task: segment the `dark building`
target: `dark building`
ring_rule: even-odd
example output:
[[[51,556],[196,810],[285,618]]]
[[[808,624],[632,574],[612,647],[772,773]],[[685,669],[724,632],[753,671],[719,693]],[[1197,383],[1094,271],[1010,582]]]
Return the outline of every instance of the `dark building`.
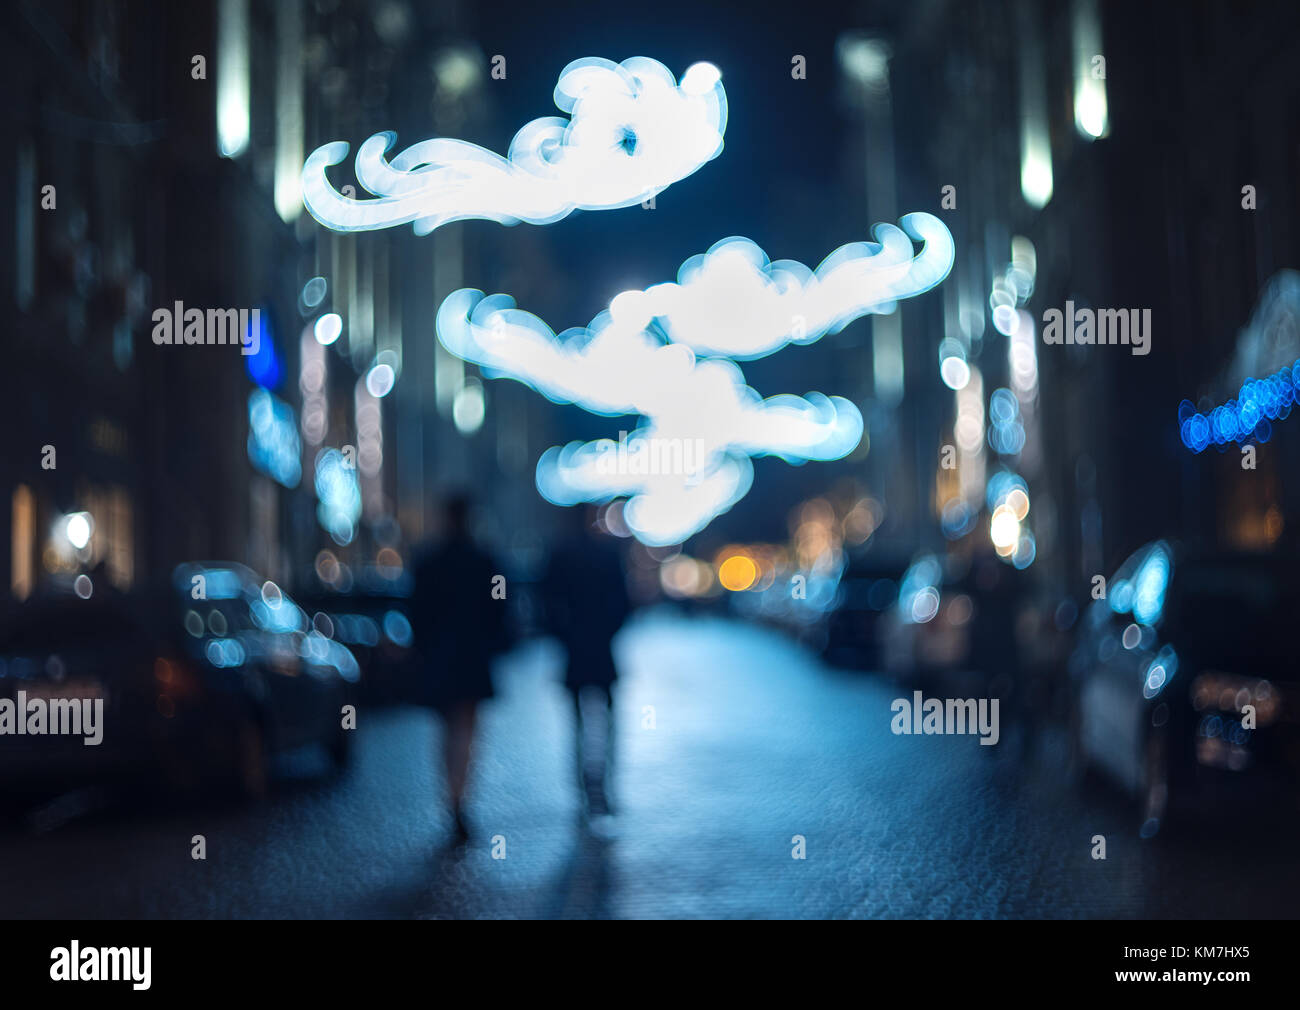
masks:
[[[403,143],[491,122],[486,56],[465,42],[463,15],[455,5],[275,3],[222,0],[211,4],[59,3],[18,7],[3,45],[7,101],[0,117],[13,154],[0,162],[0,179],[15,196],[0,209],[0,293],[12,362],[3,379],[12,442],[3,470],[5,592],[22,599],[50,579],[68,579],[104,560],[110,578],[123,589],[163,581],[176,563],[197,558],[237,559],[278,580],[310,588],[319,570],[343,581],[398,572],[407,546],[426,535],[433,503],[448,487],[474,487],[490,505],[486,520],[522,548],[538,537],[531,472],[552,406],[507,383],[486,387],[475,371],[441,349],[432,333],[437,304],[453,288],[506,279],[525,257],[545,263],[544,245],[521,253],[455,225],[422,239],[408,229],[344,236],[320,226],[302,210],[298,179],[306,153],[321,143],[397,130]],[[183,309],[258,312],[260,349],[184,344],[157,345],[155,313]],[[331,343],[318,340],[315,323],[328,312],[339,316]]]
[[[919,351],[932,356],[941,337],[955,339],[981,377],[985,422],[995,387],[1015,390],[1026,437],[1018,452],[998,453],[984,430],[961,465],[982,454],[984,469],[1009,468],[1027,479],[1033,505],[1028,523],[1038,544],[1033,573],[1052,591],[1083,597],[1092,574],[1107,573],[1142,542],[1164,535],[1224,546],[1264,547],[1278,540],[1292,519],[1294,437],[1284,419],[1273,424],[1271,442],[1257,446],[1257,470],[1242,470],[1239,445],[1195,455],[1179,441],[1179,403],[1186,398],[1203,410],[1235,397],[1243,377],[1238,339],[1275,274],[1297,264],[1298,87],[1286,41],[1296,36],[1297,14],[1291,5],[1185,7],[1077,1],[1061,5],[931,3],[910,5],[893,24],[872,10],[861,18],[890,45],[889,79],[902,158],[896,167],[903,204],[943,215],[957,241],[956,265],[944,286],[945,332],[921,339]],[[1044,312],[1075,308],[1150,310],[1150,346],[1143,355],[1130,346],[1056,346],[1043,341]],[[1296,360],[1295,308],[1285,297],[1273,304],[1271,354],[1255,354],[1256,379]],[[949,428],[919,434],[915,473],[949,440],[961,443],[960,433]],[[1020,312],[1033,327],[1031,344],[1004,331]],[[953,207],[943,207],[944,186],[952,186]],[[961,392],[947,413],[957,423]]]

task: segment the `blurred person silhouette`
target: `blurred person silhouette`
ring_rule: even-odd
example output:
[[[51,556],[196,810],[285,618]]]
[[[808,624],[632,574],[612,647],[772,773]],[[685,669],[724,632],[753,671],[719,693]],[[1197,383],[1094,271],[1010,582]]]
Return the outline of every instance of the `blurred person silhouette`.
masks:
[[[1000,717],[1006,725],[1020,728],[1022,748],[1028,748],[1032,734],[1026,696],[1028,687],[1023,666],[1019,638],[1019,616],[1025,593],[1024,574],[986,547],[977,554],[972,564],[971,581],[977,609],[972,631],[971,651],[974,664],[986,677],[991,697],[1000,697]]]
[[[589,823],[612,813],[607,787],[615,738],[612,691],[617,673],[611,642],[631,610],[620,550],[615,540],[599,526],[596,508],[579,506],[568,510],[569,528],[552,553],[544,585],[549,628],[568,650],[565,683],[573,698],[577,771],[582,806],[580,815]]]
[[[448,497],[443,508],[443,537],[437,545],[422,552],[413,565],[413,586],[410,617],[418,656],[416,700],[438,711],[444,722],[443,750],[449,807],[456,845],[468,841],[470,832],[463,811],[478,704],[494,695],[491,673],[491,659],[506,648],[506,599],[494,593],[494,578],[503,571],[498,563],[471,535],[472,500],[463,493]]]

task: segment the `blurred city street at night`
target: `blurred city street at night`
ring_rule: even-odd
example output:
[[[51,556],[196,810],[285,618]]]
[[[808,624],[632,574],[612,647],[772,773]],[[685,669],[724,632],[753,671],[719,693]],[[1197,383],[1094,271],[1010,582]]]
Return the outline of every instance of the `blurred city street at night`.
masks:
[[[1111,917],[1204,918],[1288,914],[1298,897],[1287,840],[1223,818],[1200,827],[1215,838],[1212,849],[1187,837],[1153,852],[1136,838],[1121,806],[1102,789],[1080,796],[1062,786],[1063,747],[1047,740],[1022,773],[1019,750],[981,752],[975,739],[895,737],[884,727],[894,684],[826,669],[809,654],[770,632],[730,622],[655,614],[628,628],[618,645],[626,671],[618,706],[627,730],[614,790],[619,807],[616,834],[602,838],[580,830],[570,780],[569,725],[554,648],[536,644],[507,659],[501,671],[506,697],[485,720],[471,817],[483,840],[462,853],[443,851],[432,719],[418,709],[390,709],[363,716],[356,765],[336,782],[307,754],[285,764],[271,803],[255,808],[193,806],[172,812],[116,802],[46,830],[0,836],[0,860],[24,869],[7,888],[5,913],[25,917],[752,917]],[[1106,862],[1089,858],[1089,838],[1098,832],[1114,839]],[[209,859],[190,860],[189,838],[205,833]],[[807,838],[807,861],[789,859],[794,835]],[[656,729],[638,729],[645,705],[655,708]],[[500,834],[508,857],[492,860],[490,839]]]
[[[1300,416],[1300,5],[1289,1],[848,0],[750,7],[672,0],[647,8],[490,0],[21,0],[0,31],[0,348],[5,450],[0,456],[0,919],[1272,919],[1298,915],[1300,808]]]

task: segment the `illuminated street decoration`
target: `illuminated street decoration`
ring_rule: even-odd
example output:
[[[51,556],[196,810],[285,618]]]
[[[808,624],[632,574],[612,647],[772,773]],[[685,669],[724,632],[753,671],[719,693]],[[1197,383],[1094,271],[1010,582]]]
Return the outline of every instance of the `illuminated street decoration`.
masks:
[[[769,261],[762,249],[746,238],[730,238],[715,244],[708,252],[688,259],[679,270],[678,280],[621,296],[626,311],[636,316],[661,319],[667,338],[703,354],[717,354],[739,359],[761,358],[790,343],[808,344],[866,314],[892,311],[896,301],[919,294],[940,283],[951,269],[954,253],[952,237],[940,220],[928,214],[910,214],[901,219],[902,228],[883,223],[874,229],[875,242],[850,243],[833,251],[815,271],[794,260]],[[914,255],[912,238],[924,243],[922,253]]]
[[[770,354],[789,343],[810,343],[865,314],[892,311],[897,300],[918,294],[943,280],[951,266],[954,246],[945,225],[929,215],[913,214],[902,219],[902,229],[887,225],[876,228],[877,243],[857,243],[836,249],[815,272],[794,261],[769,262],[762,250],[745,238],[728,239],[683,264],[678,282],[620,294],[589,326],[556,334],[542,319],[518,309],[510,296],[460,288],[445,299],[436,318],[438,338],[451,353],[482,367],[488,376],[519,380],[556,402],[575,404],[600,416],[639,415],[645,422],[618,441],[607,439],[549,448],[537,463],[536,484],[543,498],[560,505],[627,497],[623,518],[636,537],[651,546],[681,543],[745,496],[753,480],[751,457],[769,455],[794,463],[842,458],[859,444],[863,430],[862,414],[848,399],[815,393],[764,398],[746,384],[740,368],[730,356],[752,359]],[[925,244],[915,256],[909,236]]]
[[[1285,269],[1270,279],[1247,326],[1239,333],[1235,355],[1223,383],[1237,389],[1237,396],[1201,413],[1190,400],[1183,400],[1178,407],[1179,434],[1183,445],[1198,455],[1211,445],[1220,446],[1252,440],[1262,443],[1270,441],[1273,422],[1286,419],[1300,398],[1300,278],[1300,273]],[[1262,378],[1253,377],[1265,372],[1271,373]]]
[[[1184,446],[1199,454],[1212,444],[1221,446],[1253,439],[1262,443],[1270,440],[1272,432],[1271,421],[1288,417],[1297,396],[1297,386],[1300,382],[1300,358],[1265,379],[1249,379],[1241,386],[1237,398],[1215,407],[1206,414],[1197,412],[1191,402],[1184,400],[1179,408],[1180,436]]]
[[[449,222],[468,219],[549,224],[575,211],[616,209],[642,203],[698,170],[721,152],[727,117],[726,95],[717,68],[705,62],[692,65],[678,83],[667,68],[653,59],[635,56],[620,63],[594,57],[576,60],[563,69],[554,92],[555,105],[570,116],[533,119],[515,134],[506,158],[460,139],[437,138],[421,141],[386,160],[397,135],[379,132],[360,145],[355,162],[357,181],[377,199],[354,199],[336,190],[325,171],[347,158],[348,143],[333,141],[309,155],[302,171],[303,200],[310,213],[326,227],[343,232],[375,230],[413,222],[416,234],[426,234]]]

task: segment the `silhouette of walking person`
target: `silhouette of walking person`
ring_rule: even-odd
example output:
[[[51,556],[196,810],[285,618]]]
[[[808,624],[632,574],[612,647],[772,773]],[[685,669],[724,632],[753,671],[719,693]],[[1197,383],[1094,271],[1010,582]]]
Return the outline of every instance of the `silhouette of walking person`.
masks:
[[[971,579],[976,601],[976,609],[971,641],[972,661],[986,678],[991,696],[1001,698],[1001,717],[1005,726],[1019,728],[1021,747],[1026,749],[1032,741],[1033,726],[1027,698],[1028,687],[1019,646],[1018,619],[1024,594],[1023,573],[985,548],[978,553],[972,564]]]
[[[492,556],[476,544],[470,533],[471,502],[467,496],[454,496],[444,506],[445,535],[438,545],[422,554],[414,564],[411,616],[419,658],[417,698],[437,710],[444,720],[443,750],[449,807],[456,845],[468,841],[470,832],[463,810],[478,705],[494,695],[491,674],[491,658],[505,648],[505,600],[493,598],[493,577],[502,571]]]
[[[631,610],[621,556],[617,543],[597,526],[595,509],[578,507],[571,510],[571,529],[553,551],[545,582],[547,611],[551,629],[564,645],[568,655],[565,683],[573,698],[576,732],[576,757],[583,818],[589,822],[612,813],[607,786],[614,745],[612,690],[617,674],[611,642]]]

